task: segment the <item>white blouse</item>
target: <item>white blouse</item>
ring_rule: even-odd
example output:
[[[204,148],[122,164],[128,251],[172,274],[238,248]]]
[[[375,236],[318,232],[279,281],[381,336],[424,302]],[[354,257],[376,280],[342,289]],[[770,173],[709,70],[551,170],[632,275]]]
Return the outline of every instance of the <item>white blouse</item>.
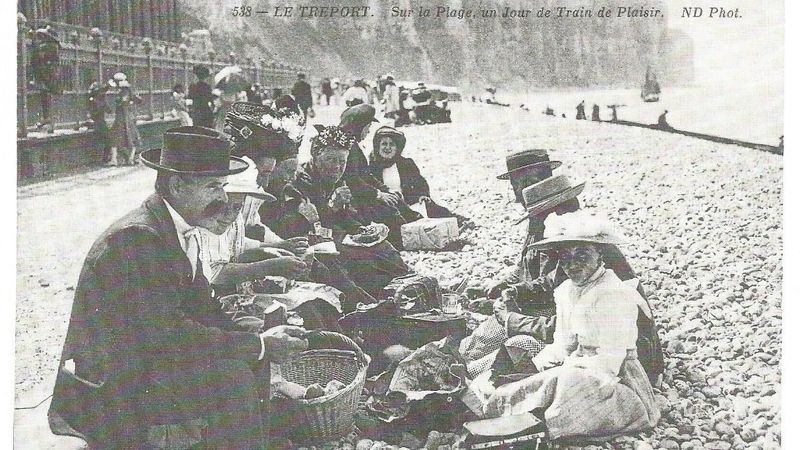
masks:
[[[638,308],[644,301],[635,289],[622,282],[612,270],[600,267],[585,285],[578,286],[568,279],[555,289],[554,296],[556,307],[556,326],[553,343],[545,347],[532,361],[540,371],[561,364],[589,368],[613,377],[617,376],[629,349],[636,349]]]
[[[386,168],[382,171],[383,182],[389,189],[393,191],[402,192],[402,189],[400,176],[396,163],[391,166]]]

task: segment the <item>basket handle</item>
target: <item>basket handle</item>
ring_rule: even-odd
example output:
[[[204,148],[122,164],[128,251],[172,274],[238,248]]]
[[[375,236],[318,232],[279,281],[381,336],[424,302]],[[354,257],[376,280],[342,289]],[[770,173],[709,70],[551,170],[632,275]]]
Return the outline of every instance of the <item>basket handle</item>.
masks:
[[[355,352],[360,362],[366,366],[370,361],[370,357],[364,353],[357,343],[347,336],[340,333],[328,331],[315,330],[308,333],[306,337],[309,343],[308,350],[333,349],[351,351]]]

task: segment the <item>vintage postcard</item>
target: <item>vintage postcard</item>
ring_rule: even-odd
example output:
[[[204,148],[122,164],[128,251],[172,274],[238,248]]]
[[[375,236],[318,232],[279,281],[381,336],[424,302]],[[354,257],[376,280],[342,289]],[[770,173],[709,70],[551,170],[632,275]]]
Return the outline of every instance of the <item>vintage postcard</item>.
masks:
[[[785,15],[783,0],[678,1],[512,0],[18,0],[17,5],[17,235],[13,446],[20,449],[190,448],[227,449],[781,449],[784,129]]]

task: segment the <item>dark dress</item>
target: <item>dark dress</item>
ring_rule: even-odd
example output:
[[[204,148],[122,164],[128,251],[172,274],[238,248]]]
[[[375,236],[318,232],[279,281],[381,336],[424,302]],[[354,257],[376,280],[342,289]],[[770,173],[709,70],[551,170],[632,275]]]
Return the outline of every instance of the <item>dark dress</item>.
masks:
[[[214,128],[214,118],[212,106],[213,100],[212,89],[210,85],[204,82],[200,81],[189,86],[187,98],[192,100],[190,115],[195,126],[201,126],[210,128]]]
[[[128,150],[128,158],[132,158],[131,152],[141,147],[141,140],[136,123],[136,116],[134,108],[135,104],[141,103],[141,98],[131,92],[117,96],[115,100],[115,118],[111,130],[111,145],[121,150]]]
[[[193,280],[190,264],[180,245],[174,224],[161,197],[154,193],[143,205],[129,213],[107,229],[93,245],[84,263],[75,293],[70,320],[48,417],[52,432],[82,437],[94,448],[144,448],[149,426],[201,419],[210,425],[205,435],[210,448],[262,448],[266,445],[261,413],[261,398],[266,398],[267,378],[257,381],[257,374],[268,378],[268,365],[257,363],[262,344],[257,333],[239,331],[234,323],[222,312],[218,301],[213,299],[200,265]],[[74,372],[66,369],[66,361],[74,362]]]
[[[334,239],[341,254],[339,259],[352,280],[372,296],[378,298],[382,297],[384,287],[394,278],[407,274],[409,270],[396,249],[389,241],[370,247],[352,247],[340,245],[346,234],[358,233],[358,228],[369,223],[361,220],[356,212],[351,208],[337,211],[327,205],[333,191],[342,184],[342,180],[332,186],[322,186],[311,162],[301,165],[292,184],[294,190],[314,204],[319,214],[321,225],[332,230]],[[296,212],[300,199],[294,199],[289,211]],[[296,224],[299,220],[295,218],[292,222]],[[280,230],[272,229],[280,235]],[[297,225],[292,226],[296,228],[301,228]]]
[[[335,287],[352,299],[347,305],[343,304],[343,308],[348,309],[355,302],[371,303],[373,298],[381,298],[385,287],[393,278],[407,274],[409,270],[397,251],[388,241],[370,248],[357,248],[342,246],[341,242],[345,234],[355,232],[362,224],[353,215],[333,212],[327,205],[329,196],[314,186],[313,171],[309,174],[308,163],[299,169],[297,179],[277,193],[273,192],[278,201],[263,204],[259,210],[262,222],[283,239],[307,235],[314,232],[314,227],[297,209],[302,200],[309,200],[314,204],[320,216],[321,225],[332,230],[334,239],[341,254],[337,257],[324,256],[320,260],[329,271],[329,278],[324,282]],[[369,296],[362,296],[348,285],[351,281],[358,289]]]

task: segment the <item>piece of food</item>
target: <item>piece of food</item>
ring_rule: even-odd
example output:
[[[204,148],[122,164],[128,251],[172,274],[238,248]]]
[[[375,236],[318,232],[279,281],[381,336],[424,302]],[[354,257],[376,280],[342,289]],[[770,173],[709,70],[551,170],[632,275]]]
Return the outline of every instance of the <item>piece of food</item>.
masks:
[[[326,385],[324,390],[326,396],[334,394],[339,391],[346,387],[346,385],[340,381],[336,380],[331,380]]]
[[[325,395],[325,390],[319,383],[315,383],[308,386],[305,391],[304,399],[312,399],[321,397]]]

